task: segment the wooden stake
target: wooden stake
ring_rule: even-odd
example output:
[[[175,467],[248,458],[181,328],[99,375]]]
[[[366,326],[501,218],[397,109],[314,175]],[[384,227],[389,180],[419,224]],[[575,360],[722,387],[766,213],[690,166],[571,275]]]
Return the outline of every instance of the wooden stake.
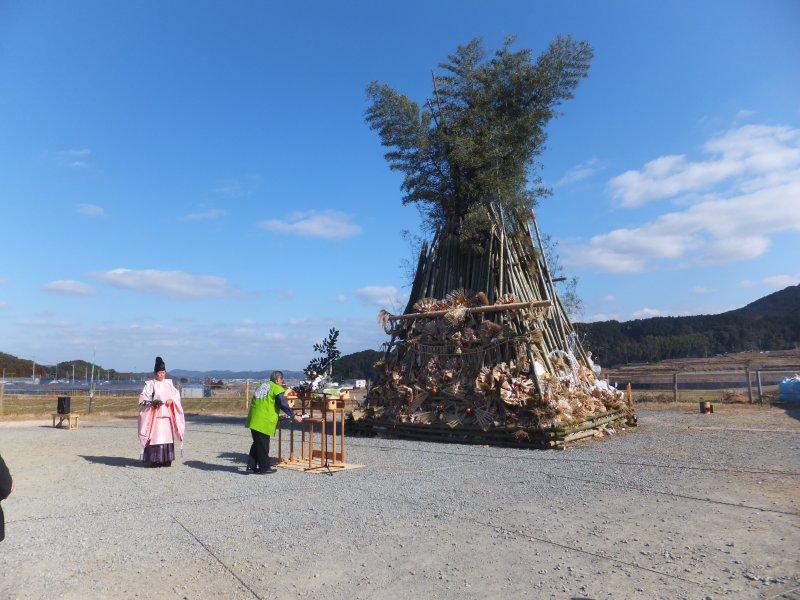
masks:
[[[758,394],[759,398],[759,404],[763,406],[763,390],[762,385],[761,370],[759,369],[756,371],[757,375]],[[0,409],[1,407],[1,398],[0,400]]]
[[[676,371],[673,375],[673,390],[674,402],[678,403],[678,372]]]

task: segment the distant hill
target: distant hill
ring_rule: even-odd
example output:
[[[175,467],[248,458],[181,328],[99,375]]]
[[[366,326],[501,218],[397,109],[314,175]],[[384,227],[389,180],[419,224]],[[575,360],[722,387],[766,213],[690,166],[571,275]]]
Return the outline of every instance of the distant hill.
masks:
[[[762,317],[796,315],[800,309],[800,285],[791,286],[763,297],[739,309],[722,314],[738,313]]]
[[[248,379],[267,379],[273,370],[255,371],[243,371],[215,370],[203,371],[176,369],[169,369],[169,377],[178,378]],[[36,365],[36,376],[42,378],[59,378],[71,377],[73,372],[73,365],[76,380],[83,380],[91,370],[91,363],[84,360],[72,360],[58,363],[57,365]],[[32,373],[32,361],[9,354],[0,352],[0,376],[4,368],[7,377],[30,377]],[[140,379],[144,377],[150,376],[150,372],[138,373],[118,372],[113,369],[107,369],[101,365],[95,365],[95,378],[117,380],[135,377]],[[300,371],[295,371],[283,370],[286,379],[302,379],[306,376]]]
[[[266,380],[274,370],[252,371],[241,371],[219,370],[200,371],[177,369],[171,369],[168,374],[174,378],[182,377],[191,378],[236,379],[247,379]],[[285,379],[304,379],[305,377],[302,371],[296,371],[282,370]]]
[[[21,359],[10,354],[0,352],[0,376],[3,369],[7,377],[30,377],[33,371],[32,360]],[[36,365],[36,376],[46,376],[46,370],[40,365]]]
[[[59,363],[55,365],[36,365],[36,376],[42,378],[63,378],[72,375],[72,367],[75,366],[74,372],[76,379],[84,379],[86,373],[91,373],[91,363],[83,360],[73,360]],[[0,372],[4,369],[7,377],[30,377],[32,373],[32,359],[23,359],[13,355],[0,352]],[[130,377],[131,373],[121,373],[111,369],[106,369],[99,365],[95,365],[96,377],[100,376],[99,371],[102,370],[103,379],[112,378],[117,379]]]
[[[334,364],[333,375],[333,379],[339,381],[347,379],[366,379],[375,380],[374,364],[382,354],[378,351],[374,350],[365,350],[358,352],[340,357]]]
[[[771,294],[738,309],[714,315],[702,315],[675,317],[658,317],[621,322],[615,320],[590,323],[578,323],[575,328],[582,337],[587,348],[592,351],[595,361],[604,366],[611,367],[632,362],[652,362],[672,358],[711,356],[728,352],[792,349],[800,345],[800,284]]]

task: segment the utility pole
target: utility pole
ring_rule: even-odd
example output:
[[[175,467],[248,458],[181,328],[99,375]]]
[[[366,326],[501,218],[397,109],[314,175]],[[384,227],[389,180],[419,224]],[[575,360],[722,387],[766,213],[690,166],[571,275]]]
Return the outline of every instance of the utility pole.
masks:
[[[31,384],[35,383],[35,368],[36,366],[35,359],[32,359],[32,379]]]
[[[75,365],[73,362],[72,367],[72,383],[74,386],[75,382]]]

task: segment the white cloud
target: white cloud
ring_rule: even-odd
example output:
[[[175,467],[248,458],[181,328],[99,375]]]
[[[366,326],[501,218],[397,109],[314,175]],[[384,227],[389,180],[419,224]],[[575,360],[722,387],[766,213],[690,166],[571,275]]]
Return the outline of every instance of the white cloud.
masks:
[[[190,221],[198,221],[211,220],[216,219],[223,216],[227,214],[226,210],[213,208],[205,211],[187,214],[183,218]]]
[[[8,303],[5,301],[0,300],[0,309],[3,309],[8,307]]]
[[[270,219],[262,221],[259,225],[264,229],[285,234],[292,234],[307,237],[317,237],[331,239],[346,239],[359,234],[362,230],[360,226],[352,221],[352,216],[335,210],[315,211],[310,211],[292,213],[284,219]]]
[[[91,154],[91,150],[87,148],[82,148],[78,149],[68,149],[57,151],[56,154],[60,163],[75,168],[87,168],[91,166],[87,159]]]
[[[769,276],[759,280],[754,281],[750,280],[744,280],[740,282],[740,286],[748,288],[755,287],[764,287],[775,290],[783,289],[787,287],[800,284],[800,273],[792,275],[784,274]]]
[[[348,297],[344,294],[337,294],[336,299],[339,304],[343,304],[347,302],[348,301]]]
[[[268,291],[269,296],[282,300],[290,300],[295,298],[295,294],[294,290],[287,288],[273,288]]]
[[[615,296],[611,294],[608,294],[604,296],[600,299],[604,302],[612,302],[616,300]]]
[[[225,336],[238,340],[245,339],[251,342],[278,342],[285,341],[287,337],[285,333],[280,332],[268,331],[266,327],[262,325],[250,322],[244,322],[241,326],[230,328]]]
[[[558,187],[571,184],[588,178],[592,176],[604,168],[604,165],[595,157],[570,169],[556,182],[555,186]]]
[[[236,179],[227,181],[212,189],[212,193],[224,198],[233,199],[237,199],[250,196],[261,184],[262,178],[257,175],[251,175]]]
[[[368,348],[378,348],[385,339],[385,333],[373,317],[363,319],[317,317],[301,319],[302,325],[290,325],[284,322],[232,321],[216,321],[167,318],[163,323],[146,316],[129,320],[119,315],[108,321],[93,322],[89,319],[66,320],[53,314],[40,314],[35,317],[13,321],[12,335],[3,339],[15,348],[18,354],[35,355],[50,363],[77,357],[87,357],[87,348],[97,347],[97,359],[100,364],[123,370],[145,370],[152,365],[152,356],[163,355],[169,369],[285,369],[298,370],[307,364],[309,356],[313,354],[312,345],[333,326],[341,329],[340,348],[344,354]],[[52,342],[54,331],[58,334],[58,348],[54,349]]]
[[[700,285],[699,285],[692,287],[692,292],[695,294],[707,294],[716,291],[712,288]]]
[[[704,264],[715,264],[746,260],[761,256],[770,248],[772,234],[786,231],[800,231],[800,131],[783,127],[764,127],[746,126],[726,137],[712,139],[706,146],[712,148],[724,147],[726,154],[747,157],[740,162],[748,164],[749,176],[739,178],[734,186],[724,191],[693,199],[688,208],[663,214],[652,221],[636,227],[618,229],[591,237],[585,245],[568,247],[565,253],[568,264],[620,273],[638,273],[662,261],[687,261]],[[690,191],[682,182],[675,189]],[[747,143],[753,146],[748,150],[742,148]],[[650,169],[650,175],[659,169]],[[662,180],[652,179],[660,185]]]
[[[75,211],[80,214],[87,216],[94,217],[99,217],[105,215],[105,209],[99,205],[89,204],[76,204],[75,207]]]
[[[738,111],[734,118],[737,120],[746,120],[755,115],[756,111],[753,110],[743,109]]]
[[[115,287],[168,297],[176,299],[197,299],[210,298],[241,297],[245,295],[242,291],[230,285],[225,278],[207,275],[192,275],[179,270],[167,271],[150,269],[136,270],[118,268],[95,274],[97,279]]]
[[[673,197],[681,194],[702,192],[715,185],[737,177],[745,176],[755,178],[800,167],[800,130],[784,126],[754,125],[750,124],[727,132],[708,141],[703,147],[704,151],[714,157],[705,161],[689,162],[684,154],[663,156],[645,164],[643,170],[630,170],[610,180],[609,189],[615,201],[623,207],[634,207],[653,200]]]
[[[62,150],[58,152],[58,155],[72,158],[77,157],[83,157],[87,156],[91,154],[91,150],[87,148],[80,149],[72,149]]]
[[[387,285],[389,286],[365,286],[355,291],[354,295],[365,305],[377,306],[385,308],[389,307],[393,308],[403,303],[403,299],[395,286]]]
[[[762,283],[768,287],[775,289],[782,289],[791,286],[800,284],[800,274],[795,274],[794,276],[788,275],[779,275],[767,277],[762,279]]]
[[[87,284],[74,280],[56,280],[43,285],[42,289],[47,292],[59,294],[85,296],[93,294],[95,291],[93,287]]]
[[[285,325],[295,327],[306,327],[329,326],[327,325],[333,321],[327,317],[291,317],[285,320]]]
[[[659,309],[649,308],[646,307],[636,311],[632,315],[632,319],[643,319],[647,318],[665,316],[666,313]]]

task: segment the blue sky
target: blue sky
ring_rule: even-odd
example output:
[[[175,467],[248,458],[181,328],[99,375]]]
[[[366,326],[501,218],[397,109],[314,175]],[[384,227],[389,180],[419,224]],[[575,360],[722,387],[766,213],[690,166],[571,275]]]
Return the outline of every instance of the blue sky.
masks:
[[[411,252],[400,231],[420,229],[416,209],[400,205],[399,175],[388,171],[377,136],[364,125],[365,85],[378,78],[422,101],[430,92],[430,72],[456,45],[481,36],[489,49],[516,33],[519,45],[541,51],[559,33],[590,41],[596,53],[589,77],[550,127],[548,146],[541,158],[543,178],[555,193],[538,208],[541,229],[555,237],[568,273],[579,276],[585,319],[716,312],[732,308],[800,280],[800,4],[796,2],[407,2],[394,4],[363,2],[5,2],[0,3],[0,249],[0,350],[47,362],[90,356],[95,347],[99,363],[121,370],[148,368],[157,352],[171,368],[301,368],[308,362],[312,343],[334,325],[341,329],[344,352],[379,346],[384,337],[374,318],[380,307],[397,308],[407,290],[400,264]]]

